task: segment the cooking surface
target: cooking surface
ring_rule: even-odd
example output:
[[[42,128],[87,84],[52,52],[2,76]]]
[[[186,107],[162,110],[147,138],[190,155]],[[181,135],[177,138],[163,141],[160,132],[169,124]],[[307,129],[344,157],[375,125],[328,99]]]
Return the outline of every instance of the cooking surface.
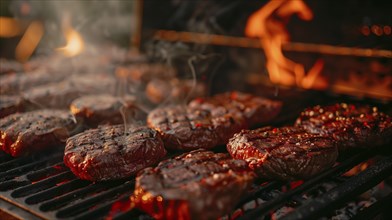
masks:
[[[9,155],[1,154],[0,161],[0,199],[23,209],[40,219],[128,219],[132,218],[143,219],[151,219],[147,215],[135,209],[130,210],[129,197],[132,193],[134,188],[134,178],[121,181],[112,181],[97,183],[93,183],[76,178],[62,162],[62,152],[53,152],[47,155],[35,155],[28,157],[12,159]],[[274,181],[268,183],[258,179],[249,194],[238,202],[237,209],[227,216],[234,219],[253,219],[258,216],[264,215],[268,216],[274,211],[287,205],[297,211],[287,214],[284,219],[298,219],[303,218],[307,219],[330,216],[332,211],[340,208],[344,204],[392,175],[392,157],[389,153],[383,156],[375,155],[367,150],[352,155],[330,169],[304,182],[299,181],[289,183]],[[384,195],[384,199],[374,203],[370,208],[358,213],[357,219],[362,216],[371,217],[382,210],[386,210],[386,204],[391,201],[391,193]],[[352,177],[347,177],[344,173],[364,161],[373,161],[367,169]],[[272,214],[276,216],[278,212]]]

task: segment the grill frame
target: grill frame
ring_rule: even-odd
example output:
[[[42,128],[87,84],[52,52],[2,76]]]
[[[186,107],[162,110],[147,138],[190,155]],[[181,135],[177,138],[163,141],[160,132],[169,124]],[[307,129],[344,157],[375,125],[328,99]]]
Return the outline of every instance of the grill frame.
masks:
[[[18,207],[11,214],[31,215],[31,219],[73,219],[77,220],[98,218],[103,219],[107,218],[116,201],[129,201],[129,196],[133,193],[134,181],[133,177],[122,181],[112,181],[97,183],[91,183],[87,181],[77,179],[62,163],[61,152],[55,152],[45,156],[39,155],[13,159],[6,155],[0,155],[0,202],[7,203],[9,207]],[[353,195],[359,195],[385,179],[392,175],[392,156],[389,152],[385,157],[370,151],[362,151],[347,158],[337,165],[310,179],[293,189],[281,192],[283,187],[289,188],[290,183],[274,181],[268,182],[257,180],[254,187],[239,203],[234,211],[223,218],[254,219],[261,216],[267,216],[273,211],[285,205],[289,201],[298,201],[303,193],[308,193],[324,182],[333,180],[342,182],[320,197],[315,198],[318,203],[312,206],[312,202],[305,206],[296,208],[295,212],[287,214],[283,219],[295,219],[321,217],[341,204],[332,202],[333,208],[326,209],[320,205],[324,201],[334,199],[334,191],[345,194],[344,198],[336,197],[344,202]],[[386,209],[385,203],[391,200],[391,195],[387,195],[382,199],[373,204],[369,210],[365,209],[357,214],[356,218],[360,219],[360,216],[372,216]],[[342,179],[341,175],[355,166],[371,158],[376,158],[377,162],[357,175],[348,179]],[[112,219],[150,219],[152,218],[138,210],[134,209],[130,211],[120,211],[111,216]],[[6,170],[12,165],[20,165],[10,170]],[[26,168],[37,166],[40,168],[31,170]],[[257,204],[259,199],[266,200],[261,204]],[[311,205],[315,211],[309,212]],[[66,193],[61,193],[64,189]]]

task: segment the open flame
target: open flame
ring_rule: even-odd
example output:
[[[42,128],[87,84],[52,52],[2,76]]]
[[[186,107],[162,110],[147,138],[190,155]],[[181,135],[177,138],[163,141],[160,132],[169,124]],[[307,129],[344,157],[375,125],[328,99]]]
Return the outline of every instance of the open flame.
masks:
[[[56,49],[60,51],[67,57],[72,57],[77,55],[81,53],[84,49],[84,42],[82,37],[81,34],[76,31],[71,25],[70,18],[69,20],[67,15],[63,20],[63,28],[66,41],[66,45],[63,47]]]
[[[249,37],[259,37],[262,46],[264,50],[267,62],[266,66],[268,70],[269,77],[272,83],[288,86],[296,85],[302,88],[306,88],[323,89],[327,87],[327,81],[320,74],[324,65],[324,61],[320,59],[316,61],[312,68],[307,72],[302,64],[297,63],[285,57],[282,51],[282,46],[289,41],[289,35],[287,32],[285,27],[291,15],[296,14],[303,20],[311,20],[313,17],[313,13],[302,0],[290,1],[292,0],[272,0],[249,17],[245,30],[245,35]]]

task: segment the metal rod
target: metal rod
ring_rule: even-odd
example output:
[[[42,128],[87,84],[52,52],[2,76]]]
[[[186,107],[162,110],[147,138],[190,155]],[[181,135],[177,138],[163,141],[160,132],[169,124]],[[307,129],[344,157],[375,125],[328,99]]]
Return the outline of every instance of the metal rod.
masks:
[[[167,30],[156,30],[153,36],[154,39],[170,41],[180,41],[189,43],[208,44],[222,46],[252,48],[258,48],[263,49],[260,43],[260,39],[243,37],[238,37],[221,35],[190,32],[183,32]],[[284,44],[282,49],[283,51],[317,53],[330,55],[347,56],[372,57],[385,58],[392,58],[392,51],[390,50],[369,49],[365,48],[344,47],[322,44],[317,44],[294,42],[289,42]]]
[[[136,50],[134,51],[138,52],[140,51],[141,41],[141,36],[143,12],[143,0],[136,0],[133,5],[134,9],[134,17],[133,30],[131,34],[131,50]]]

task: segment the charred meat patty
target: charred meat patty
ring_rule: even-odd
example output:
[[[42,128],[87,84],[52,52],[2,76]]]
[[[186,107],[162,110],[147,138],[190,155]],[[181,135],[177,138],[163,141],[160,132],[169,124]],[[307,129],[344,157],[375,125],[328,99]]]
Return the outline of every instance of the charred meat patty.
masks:
[[[108,93],[106,92],[113,90],[115,83],[115,79],[107,74],[87,74],[78,76],[74,75],[65,80],[60,82],[47,84],[35,87],[24,91],[23,94],[23,98],[27,101],[42,107],[49,108],[53,108],[68,109],[72,101],[79,97],[83,95],[98,94]]]
[[[391,142],[392,132],[392,125],[391,118],[387,115],[378,111],[377,107],[362,106],[358,106],[342,103],[323,107],[321,106],[317,106],[304,110],[296,121],[296,126],[301,127],[311,133],[319,134],[332,137],[337,143],[339,150],[344,150],[357,147],[363,148],[380,146]]]
[[[230,137],[237,132],[244,128],[244,123],[241,118],[237,118],[233,115],[224,111],[220,114],[216,114],[213,116],[209,111],[200,109],[192,109],[185,106],[167,106],[169,107],[158,108],[150,112],[147,118],[147,122],[148,126],[158,131],[162,135],[166,148],[170,149],[185,150],[194,150],[199,148],[210,149],[218,145],[226,144]]]
[[[254,130],[243,130],[239,133],[235,134],[230,140],[226,148],[233,158],[245,160],[254,171],[260,176],[264,178],[273,179],[289,180],[298,179],[306,179],[332,166],[336,161],[338,154],[337,147],[332,139],[316,134],[312,134],[307,132],[302,129],[294,127],[273,128],[267,127]]]
[[[282,104],[281,102],[255,96],[250,94],[234,91],[220,94],[207,98],[199,98],[195,99],[189,103],[190,108],[209,110],[213,116],[215,112],[224,111],[237,115],[244,118],[250,127],[257,125],[269,123],[279,114]]]
[[[124,119],[127,122],[145,120],[145,113],[138,108],[136,104],[135,98],[130,96],[126,97],[117,97],[109,95],[91,95],[78,98],[72,102],[70,108],[73,115],[77,118],[81,118],[88,126],[95,127],[101,124],[119,124],[124,123]]]
[[[229,154],[221,153],[214,153],[210,151],[200,150],[196,150],[191,152],[183,154],[174,158],[163,161],[155,168],[148,168],[140,172],[136,179],[136,183],[134,195],[131,198],[137,207],[151,215],[157,219],[216,219],[220,216],[232,210],[238,201],[251,185],[255,175],[247,166],[246,161],[232,159]]]
[[[137,172],[146,167],[156,164],[166,155],[166,150],[164,149],[162,140],[157,132],[144,126],[128,127],[129,125],[125,128],[124,125],[117,125],[113,126],[102,126],[95,129],[88,130],[71,137],[67,141],[64,156],[64,162],[78,178],[94,181],[120,179],[125,178],[133,175]]]
[[[0,143],[1,147],[5,152],[10,154],[15,157],[27,154],[51,147],[56,147],[60,144],[66,141],[70,134],[76,128],[76,123],[72,115],[66,111],[58,110],[40,110],[24,113],[16,113],[8,116],[0,120]]]
[[[44,70],[36,70],[31,72],[25,73],[13,73],[0,76],[0,94],[5,95],[15,95],[20,93],[21,91],[49,83],[62,81],[66,76],[65,74],[55,73],[57,74],[50,73]]]
[[[22,111],[23,109],[23,99],[19,96],[0,95],[0,118],[2,118],[11,114]]]

